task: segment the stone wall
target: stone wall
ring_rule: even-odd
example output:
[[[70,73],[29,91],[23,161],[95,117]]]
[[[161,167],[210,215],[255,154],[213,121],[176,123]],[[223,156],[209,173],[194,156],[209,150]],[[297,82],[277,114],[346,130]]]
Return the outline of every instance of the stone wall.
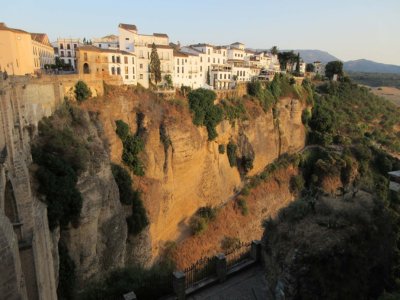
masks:
[[[35,198],[32,192],[29,168],[32,161],[30,151],[30,144],[32,139],[37,133],[38,122],[44,117],[50,116],[63,101],[65,97],[73,98],[73,87],[78,80],[84,80],[90,87],[94,96],[99,96],[103,94],[103,81],[93,77],[74,74],[59,76],[44,76],[40,78],[35,78],[28,76],[12,76],[5,80],[0,75],[0,245],[1,267],[5,269],[0,271],[0,296],[6,295],[5,299],[56,299],[56,282],[51,250],[51,239],[47,219],[47,214],[45,205]],[[24,278],[28,279],[26,287]]]

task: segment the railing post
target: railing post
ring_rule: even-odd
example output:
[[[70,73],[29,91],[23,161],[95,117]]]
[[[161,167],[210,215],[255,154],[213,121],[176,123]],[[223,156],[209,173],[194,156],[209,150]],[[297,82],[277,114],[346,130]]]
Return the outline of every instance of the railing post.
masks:
[[[185,273],[184,273],[180,271],[176,271],[174,272],[173,273],[173,288],[174,292],[177,297],[178,300],[185,300],[185,288],[186,290],[185,281]]]
[[[225,255],[226,254],[220,253],[216,255],[216,270],[219,281],[219,282],[223,282],[226,280],[227,272],[227,263]]]
[[[261,241],[259,240],[253,240],[251,244],[250,255],[251,259],[252,259],[257,262],[259,262],[261,259]]]

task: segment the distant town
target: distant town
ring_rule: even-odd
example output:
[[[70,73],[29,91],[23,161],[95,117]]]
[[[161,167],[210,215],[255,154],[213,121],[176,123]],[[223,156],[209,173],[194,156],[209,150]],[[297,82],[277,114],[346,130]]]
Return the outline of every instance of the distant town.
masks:
[[[246,48],[244,43],[236,42],[229,45],[212,45],[205,43],[201,43],[190,45],[183,45],[171,43],[166,33],[141,34],[135,25],[127,24],[118,24],[118,35],[112,35],[91,39],[59,38],[54,42],[50,42],[46,33],[31,33],[24,30],[7,27],[5,23],[0,23],[0,71],[8,75],[31,75],[40,76],[44,74],[90,74],[105,81],[111,81],[118,84],[135,85],[139,84],[146,88],[155,83],[158,88],[179,88],[186,86],[193,89],[204,88],[219,90],[236,88],[237,83],[250,81],[255,79],[268,81],[272,79],[277,72],[289,72],[298,76],[304,76],[308,72],[323,75],[325,66],[321,63],[306,64],[300,57],[294,53],[282,65],[282,60],[278,59],[278,51],[275,46],[268,51],[256,51]],[[152,53],[156,53],[158,64],[159,75],[154,78],[152,71]]]

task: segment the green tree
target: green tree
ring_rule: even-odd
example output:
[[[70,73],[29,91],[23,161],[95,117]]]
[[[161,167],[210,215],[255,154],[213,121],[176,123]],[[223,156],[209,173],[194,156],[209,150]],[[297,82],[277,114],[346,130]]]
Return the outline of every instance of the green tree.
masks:
[[[296,60],[296,69],[295,71],[298,76],[300,73],[300,55],[298,52]]]
[[[314,64],[310,63],[307,63],[306,66],[306,72],[313,72],[315,71],[315,67]]]
[[[223,117],[223,112],[222,108],[214,104],[214,100],[216,99],[216,95],[213,91],[199,88],[195,90],[191,91],[188,96],[189,100],[189,106],[194,114],[193,119],[193,123],[198,126],[206,126],[209,140],[213,140],[217,137],[217,133],[215,127],[222,121]]]
[[[343,77],[344,73],[343,72],[343,63],[340,61],[330,61],[325,67],[325,76],[326,76],[330,79],[332,79],[335,74],[337,74],[339,78]]]
[[[164,79],[166,83],[167,87],[171,88],[173,85],[172,76],[169,74],[168,74],[164,76]]]
[[[207,79],[207,84],[210,85],[211,85],[210,72],[210,70],[208,70],[207,73],[207,77],[206,81]]]
[[[150,72],[155,83],[157,86],[157,83],[161,81],[161,65],[157,50],[156,46],[153,42],[152,47],[152,49],[150,57]]]
[[[280,52],[278,53],[278,57],[280,64],[281,70],[287,70],[287,67],[288,63],[291,64],[295,63],[297,59],[297,55],[292,51],[289,51],[285,52]]]
[[[75,95],[76,99],[78,102],[82,102],[88,99],[92,94],[90,89],[84,81],[79,80],[76,84],[75,87]]]
[[[276,55],[278,54],[278,47],[277,46],[273,46],[270,50],[271,54]]]

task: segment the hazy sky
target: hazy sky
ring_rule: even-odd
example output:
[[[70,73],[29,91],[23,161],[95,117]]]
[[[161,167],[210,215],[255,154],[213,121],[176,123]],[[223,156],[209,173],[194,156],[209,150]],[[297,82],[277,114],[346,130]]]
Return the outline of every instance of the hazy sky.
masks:
[[[315,49],[324,50],[343,60],[365,58],[380,62],[400,65],[400,0],[268,0],[144,0],[140,1],[134,0],[68,0],[64,1],[44,0],[20,0],[10,1],[0,0],[0,19],[10,27],[18,28],[33,32],[46,32],[52,41],[59,37],[100,37],[112,33],[117,34],[118,23],[136,24],[140,33],[166,32],[172,42],[190,43],[205,42],[216,44],[228,44],[238,40],[253,48],[269,48],[275,44],[281,49]]]

